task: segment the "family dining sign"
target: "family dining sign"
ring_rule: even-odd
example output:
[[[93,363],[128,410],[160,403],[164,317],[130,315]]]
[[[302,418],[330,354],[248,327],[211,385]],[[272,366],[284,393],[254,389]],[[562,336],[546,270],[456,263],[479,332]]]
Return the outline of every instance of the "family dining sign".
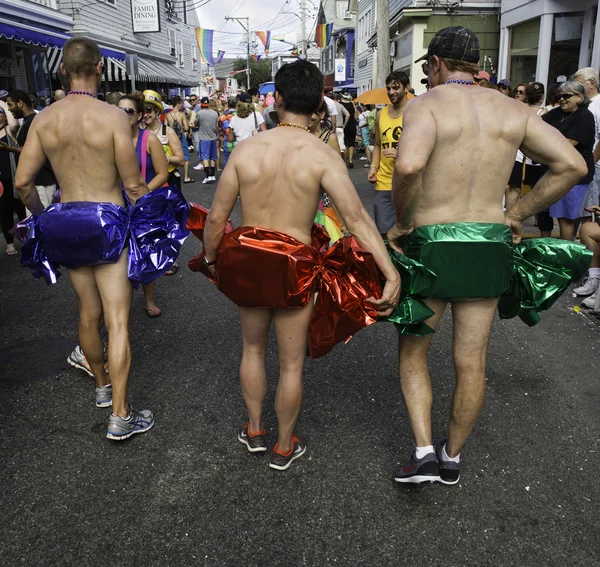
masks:
[[[131,0],[131,6],[133,29],[134,33],[160,32],[160,22],[158,0]]]

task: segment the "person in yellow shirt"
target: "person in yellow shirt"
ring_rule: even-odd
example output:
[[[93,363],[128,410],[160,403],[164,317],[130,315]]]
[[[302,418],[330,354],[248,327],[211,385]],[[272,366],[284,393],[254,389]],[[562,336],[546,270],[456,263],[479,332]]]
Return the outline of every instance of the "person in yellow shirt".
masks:
[[[385,237],[388,231],[395,225],[396,219],[395,209],[392,197],[392,177],[397,155],[398,142],[402,131],[402,120],[404,111],[410,99],[408,98],[409,78],[405,72],[399,71],[393,71],[386,79],[386,88],[391,104],[387,106],[378,112],[375,123],[375,142],[372,157],[372,163],[368,171],[368,180],[375,185],[374,215],[378,230]]]

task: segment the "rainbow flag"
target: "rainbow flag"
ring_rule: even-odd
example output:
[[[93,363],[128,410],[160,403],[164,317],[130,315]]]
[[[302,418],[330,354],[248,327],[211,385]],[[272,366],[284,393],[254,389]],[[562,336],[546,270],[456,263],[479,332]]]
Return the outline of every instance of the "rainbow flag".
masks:
[[[257,30],[256,35],[262,43],[264,47],[265,53],[266,54],[270,53],[269,52],[271,36],[271,32],[269,31],[258,31]]]
[[[260,61],[262,57],[261,55],[253,54],[252,56],[255,62],[259,62]]]
[[[315,40],[319,48],[324,48],[328,46],[330,42],[332,33],[333,23],[327,24],[321,24],[316,26],[316,33]]]
[[[215,62],[213,56],[213,42],[214,30],[210,30],[201,28],[195,28],[196,39],[202,59],[211,67],[215,67]]]
[[[275,41],[278,41],[285,42],[285,35],[279,35],[277,36],[273,36],[271,39]]]
[[[216,62],[217,64],[222,62],[223,59],[226,52],[221,50],[218,50]]]

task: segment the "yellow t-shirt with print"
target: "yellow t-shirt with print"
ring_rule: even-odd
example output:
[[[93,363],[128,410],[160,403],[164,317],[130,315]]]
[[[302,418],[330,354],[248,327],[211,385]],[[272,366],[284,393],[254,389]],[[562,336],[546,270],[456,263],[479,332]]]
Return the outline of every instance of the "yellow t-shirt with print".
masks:
[[[391,191],[392,187],[392,177],[396,159],[383,156],[383,150],[390,148],[397,148],[399,139],[403,128],[403,120],[402,116],[394,119],[389,116],[389,110],[390,106],[386,106],[380,113],[378,123],[380,135],[380,162],[375,189],[381,191]]]

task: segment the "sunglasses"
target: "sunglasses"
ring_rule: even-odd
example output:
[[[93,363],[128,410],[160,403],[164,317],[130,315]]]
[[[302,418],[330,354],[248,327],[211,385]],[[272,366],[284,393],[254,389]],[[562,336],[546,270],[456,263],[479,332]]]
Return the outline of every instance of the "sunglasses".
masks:
[[[133,116],[136,112],[136,110],[132,108],[120,107],[124,112],[130,116]]]
[[[426,75],[428,75],[428,62],[426,61],[422,63],[422,72]]]
[[[509,87],[505,85],[499,85],[498,88],[504,90],[509,90]]]
[[[523,95],[525,94],[525,90],[517,90],[516,93],[517,94]]]
[[[144,110],[144,114],[152,114],[156,113],[155,107],[145,107]]]
[[[576,95],[572,94],[562,94],[558,96],[558,101],[563,100],[565,101]]]

